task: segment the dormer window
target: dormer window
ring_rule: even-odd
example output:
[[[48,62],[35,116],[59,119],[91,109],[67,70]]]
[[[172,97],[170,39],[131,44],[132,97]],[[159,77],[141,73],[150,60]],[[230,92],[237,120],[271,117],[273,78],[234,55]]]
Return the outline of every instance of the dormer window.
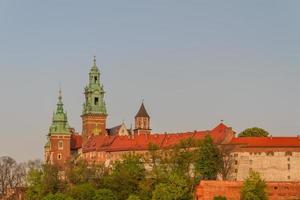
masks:
[[[100,98],[96,97],[94,99],[94,104],[97,105],[99,104],[99,99]]]

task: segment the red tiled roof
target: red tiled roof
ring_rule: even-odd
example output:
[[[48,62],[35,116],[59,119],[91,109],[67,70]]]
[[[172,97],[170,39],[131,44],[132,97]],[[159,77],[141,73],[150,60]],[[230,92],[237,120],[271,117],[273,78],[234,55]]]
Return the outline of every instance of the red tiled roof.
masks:
[[[237,138],[233,138],[230,143],[233,144],[237,144],[244,145],[247,147],[300,147],[300,138],[296,137],[241,137]]]
[[[82,136],[78,134],[72,134],[71,137],[71,150],[76,150],[81,148],[82,146]]]
[[[198,140],[202,139],[209,134],[213,139],[215,143],[219,143],[223,141],[226,136],[227,131],[229,128],[223,124],[217,125],[217,127],[210,131],[198,131],[181,133],[157,134],[142,134],[131,136],[95,136],[90,138],[84,148],[83,148],[85,152],[96,151],[125,151],[144,150],[148,150],[149,144],[156,144],[160,148],[168,148],[173,146],[177,144],[182,140],[189,138],[193,138]]]

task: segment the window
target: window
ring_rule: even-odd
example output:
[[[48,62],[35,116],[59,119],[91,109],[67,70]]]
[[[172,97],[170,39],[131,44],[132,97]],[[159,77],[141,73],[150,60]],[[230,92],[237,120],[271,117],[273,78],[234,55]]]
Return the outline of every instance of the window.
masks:
[[[94,102],[95,105],[98,105],[99,101],[99,98],[97,97],[95,97]]]
[[[253,160],[250,160],[250,164],[254,163],[253,162]]]
[[[289,171],[291,167],[289,163],[288,165],[288,169]]]
[[[58,155],[57,159],[60,160],[62,159],[62,154],[58,154]]]
[[[63,141],[59,140],[61,141],[58,141],[58,149],[61,150],[63,149]]]
[[[288,176],[287,179],[290,180],[290,176]]]
[[[94,81],[96,84],[98,79],[97,76],[94,77]]]
[[[235,165],[238,165],[238,161],[236,159],[235,161]]]
[[[238,173],[238,169],[235,169],[235,173]]]

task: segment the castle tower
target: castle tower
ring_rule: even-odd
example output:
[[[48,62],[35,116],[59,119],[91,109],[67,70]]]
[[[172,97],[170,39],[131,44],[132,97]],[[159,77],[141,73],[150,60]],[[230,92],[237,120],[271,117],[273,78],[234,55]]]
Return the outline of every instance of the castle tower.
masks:
[[[82,121],[82,128],[83,142],[87,141],[87,138],[93,135],[107,135],[106,126],[106,121],[107,115],[106,106],[104,100],[104,95],[105,93],[103,87],[100,83],[100,72],[96,64],[96,60],[94,57],[94,63],[90,71],[89,76],[89,84],[85,88],[84,95],[85,93],[85,103],[83,104]]]
[[[48,140],[46,145],[45,146],[45,159],[47,163],[51,164],[55,164],[61,167],[63,167],[67,160],[70,159],[71,154],[70,150],[71,132],[70,126],[69,126],[66,112],[64,112],[63,104],[62,99],[62,94],[60,89],[59,94],[58,101],[56,110],[53,114],[52,123],[49,129]]]
[[[134,134],[141,134],[141,133],[145,134],[149,134],[151,133],[150,124],[150,117],[145,108],[144,104],[142,103],[140,108],[138,112],[135,117],[135,125]]]

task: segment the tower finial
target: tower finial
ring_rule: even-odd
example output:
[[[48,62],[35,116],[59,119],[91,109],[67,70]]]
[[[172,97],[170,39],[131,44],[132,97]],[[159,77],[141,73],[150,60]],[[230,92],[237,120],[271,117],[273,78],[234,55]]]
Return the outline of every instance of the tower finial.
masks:
[[[94,61],[94,65],[96,65],[96,56],[94,56],[93,63]]]
[[[62,95],[61,82],[59,85],[59,102],[63,101],[62,100]]]

